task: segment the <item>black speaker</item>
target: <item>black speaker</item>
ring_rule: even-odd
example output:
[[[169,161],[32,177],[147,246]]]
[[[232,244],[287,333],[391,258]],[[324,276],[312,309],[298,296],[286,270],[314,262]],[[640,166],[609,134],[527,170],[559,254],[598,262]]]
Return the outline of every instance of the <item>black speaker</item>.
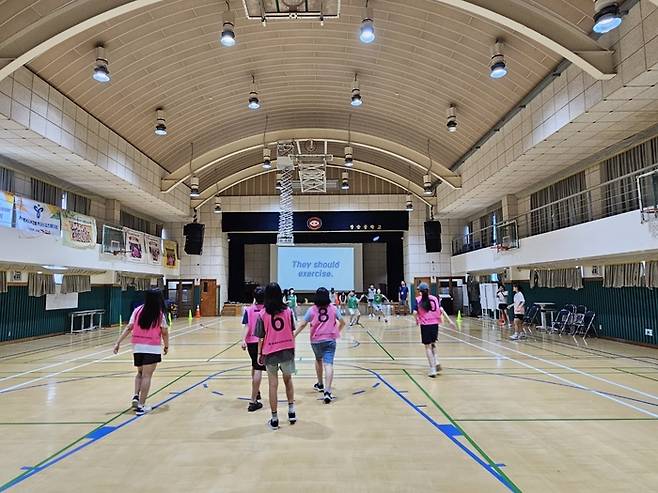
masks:
[[[441,222],[432,220],[434,221],[427,221],[424,223],[425,241],[426,253],[440,252],[442,251],[441,234]]]
[[[184,226],[183,230],[183,234],[185,237],[185,242],[184,251],[190,255],[202,255],[205,225],[194,222],[196,223],[190,223]]]

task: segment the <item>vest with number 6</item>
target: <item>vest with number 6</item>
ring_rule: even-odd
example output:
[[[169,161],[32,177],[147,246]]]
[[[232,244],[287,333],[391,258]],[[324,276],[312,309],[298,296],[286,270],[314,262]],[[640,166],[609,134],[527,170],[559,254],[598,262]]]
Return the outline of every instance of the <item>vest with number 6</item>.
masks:
[[[275,353],[287,349],[295,349],[295,343],[292,322],[292,314],[291,309],[287,308],[275,315],[270,315],[264,310],[259,314],[264,323],[265,335],[263,343],[262,352],[265,355]]]
[[[309,309],[312,316],[310,323],[311,329],[311,342],[313,343],[338,339],[341,336],[336,323],[337,319],[337,308],[333,305],[329,305],[326,307],[319,307],[315,305]]]
[[[256,324],[259,317],[264,311],[263,305],[252,305],[246,308],[247,316],[247,325],[248,329],[247,336],[245,339],[247,343],[257,343],[259,339],[254,334]]]
[[[425,310],[422,305],[422,296],[416,297],[418,317],[418,323],[421,325],[431,325],[440,324],[442,320],[441,313],[441,306],[439,301],[435,295],[429,295],[429,299],[431,307],[429,311]]]

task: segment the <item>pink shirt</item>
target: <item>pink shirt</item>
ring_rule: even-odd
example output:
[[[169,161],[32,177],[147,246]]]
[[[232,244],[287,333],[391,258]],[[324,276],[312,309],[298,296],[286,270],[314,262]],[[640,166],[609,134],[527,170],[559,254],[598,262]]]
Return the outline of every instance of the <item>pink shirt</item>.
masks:
[[[246,308],[247,316],[247,325],[248,329],[247,334],[245,341],[248,343],[256,343],[260,340],[254,334],[256,323],[261,313],[263,313],[263,305],[252,305]]]
[[[287,349],[295,349],[295,342],[293,333],[292,316],[291,309],[287,308],[275,315],[271,315],[263,311],[260,315],[263,322],[265,333],[262,349],[262,354],[266,355],[278,352]]]
[[[337,309],[335,305],[329,305],[325,308],[319,308],[316,304],[309,309],[309,315],[312,317],[310,321],[311,331],[310,339],[312,343],[332,340],[336,340],[341,336],[337,324]]]
[[[139,326],[139,317],[144,306],[140,306],[133,311],[129,322],[132,326],[132,330],[131,341],[133,345],[133,352],[140,353],[161,354],[161,327],[166,325],[166,321],[163,313],[158,322],[154,323],[152,327],[146,329]]]
[[[431,307],[431,311],[426,311],[422,306],[422,295],[416,298],[418,318],[418,323],[421,325],[431,325],[440,324],[442,320],[440,303],[436,296],[432,295],[429,295],[429,299]]]

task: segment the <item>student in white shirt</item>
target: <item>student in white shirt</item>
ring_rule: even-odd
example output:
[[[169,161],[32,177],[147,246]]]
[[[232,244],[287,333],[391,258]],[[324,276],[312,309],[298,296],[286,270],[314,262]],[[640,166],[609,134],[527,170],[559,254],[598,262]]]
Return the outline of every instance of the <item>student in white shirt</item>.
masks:
[[[514,296],[513,300],[514,314],[514,332],[510,339],[513,340],[525,339],[526,337],[522,329],[523,320],[525,313],[525,299],[519,284],[514,284],[513,287]]]

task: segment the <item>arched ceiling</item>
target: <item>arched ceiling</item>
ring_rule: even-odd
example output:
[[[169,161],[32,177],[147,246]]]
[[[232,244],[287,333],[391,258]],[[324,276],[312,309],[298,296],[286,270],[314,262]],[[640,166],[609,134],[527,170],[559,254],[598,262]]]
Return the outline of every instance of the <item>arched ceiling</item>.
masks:
[[[31,69],[173,173],[189,164],[189,144],[193,141],[197,157],[237,140],[263,132],[266,113],[269,132],[292,128],[347,129],[348,115],[352,115],[351,130],[385,139],[426,156],[428,138],[432,139],[432,157],[440,166],[449,167],[562,60],[554,51],[511,28],[453,6],[444,0],[373,1],[377,39],[371,46],[360,43],[357,36],[364,3],[360,0],[342,0],[340,19],[327,21],[324,27],[309,21],[277,21],[262,27],[259,22],[246,19],[241,0],[230,1],[236,20],[237,46],[222,48],[218,42],[225,2],[218,0],[147,0],[147,6],[107,20],[64,40],[30,62]],[[592,0],[528,0],[522,4],[546,16],[547,12],[567,31],[582,36],[591,31]],[[510,75],[495,82],[487,76],[491,46],[496,38],[503,38]],[[91,80],[90,73],[95,56],[94,47],[99,40],[105,43],[113,82],[103,86]],[[74,5],[65,0],[33,0],[29,8],[35,18],[46,15],[48,10]],[[169,135],[161,139],[153,134],[154,111],[159,105],[165,108]],[[358,73],[365,104],[359,109],[350,109],[349,98],[354,72]],[[445,129],[445,110],[451,102],[458,106],[459,132],[450,135]],[[245,107],[253,72],[263,106],[257,113]],[[518,0],[458,0],[454,5],[511,6]],[[114,0],[105,3],[114,7],[140,3]],[[94,0],[79,0],[78,4],[98,5]],[[21,30],[15,24],[9,38]],[[406,164],[396,172],[406,176]],[[0,37],[0,49],[6,40]]]

